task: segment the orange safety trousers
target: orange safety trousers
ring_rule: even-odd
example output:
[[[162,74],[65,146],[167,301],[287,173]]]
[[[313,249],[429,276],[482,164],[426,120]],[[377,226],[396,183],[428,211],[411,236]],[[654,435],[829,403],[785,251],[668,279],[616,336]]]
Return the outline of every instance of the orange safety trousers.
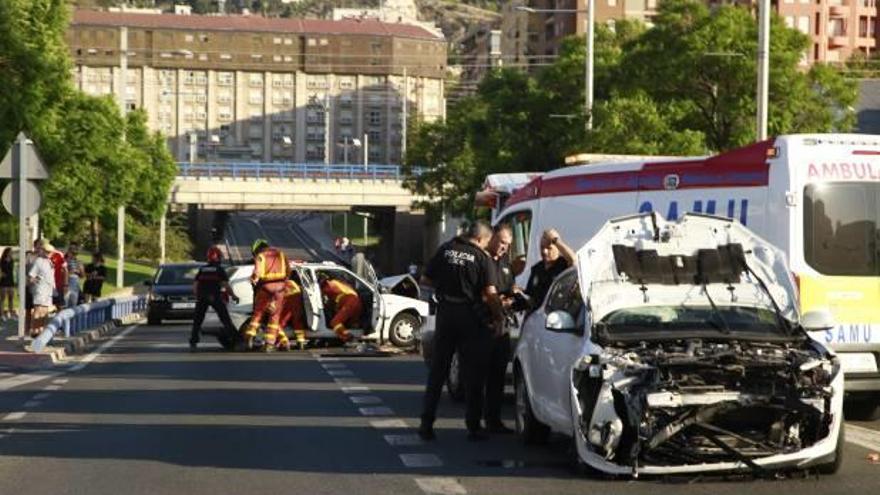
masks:
[[[298,341],[304,341],[305,337],[304,330],[306,327],[304,319],[303,306],[303,295],[299,286],[292,280],[287,280],[285,288],[282,309],[279,322],[280,328],[280,334],[282,342],[287,340],[284,330],[289,323],[292,327]]]
[[[353,327],[359,324],[363,308],[360,298],[355,294],[347,294],[341,296],[337,301],[336,308],[336,312],[330,323],[331,329],[340,336],[347,336],[349,328]]]
[[[282,281],[264,283],[255,290],[253,316],[244,336],[246,339],[256,336],[258,330],[265,316],[267,320],[266,329],[266,345],[274,345],[276,339],[280,328],[280,321],[283,304],[285,283]]]

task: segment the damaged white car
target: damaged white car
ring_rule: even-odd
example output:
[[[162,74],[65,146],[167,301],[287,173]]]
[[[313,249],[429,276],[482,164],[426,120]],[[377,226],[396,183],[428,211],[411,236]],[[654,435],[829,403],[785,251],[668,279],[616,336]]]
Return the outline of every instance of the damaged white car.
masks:
[[[826,473],[836,472],[842,460],[843,441],[842,418],[843,378],[837,356],[807,334],[833,326],[829,312],[819,311],[799,317],[793,283],[783,253],[732,220],[691,214],[676,222],[667,222],[650,213],[610,221],[578,253],[577,264],[556,278],[543,305],[527,318],[515,354],[516,428],[526,442],[540,441],[552,431],[574,437],[579,461],[600,472],[623,475],[750,471],[758,475],[779,471],[813,468]]]

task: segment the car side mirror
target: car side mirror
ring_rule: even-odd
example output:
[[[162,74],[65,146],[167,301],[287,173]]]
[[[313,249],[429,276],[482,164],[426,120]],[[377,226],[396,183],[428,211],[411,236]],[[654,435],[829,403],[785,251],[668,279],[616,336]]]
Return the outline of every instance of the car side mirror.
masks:
[[[837,326],[836,320],[831,312],[825,309],[807,311],[801,318],[801,324],[807,332],[824,331],[829,330]]]
[[[567,333],[576,333],[576,324],[574,318],[567,311],[557,310],[548,314],[545,321],[545,328],[551,331]]]

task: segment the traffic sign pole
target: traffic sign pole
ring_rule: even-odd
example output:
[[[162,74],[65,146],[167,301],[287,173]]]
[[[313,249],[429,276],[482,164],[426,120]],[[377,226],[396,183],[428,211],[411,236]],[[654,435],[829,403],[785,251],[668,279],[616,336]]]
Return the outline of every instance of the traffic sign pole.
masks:
[[[18,183],[19,193],[18,197],[19,229],[19,251],[18,284],[19,301],[18,336],[20,341],[24,340],[25,334],[26,313],[27,309],[25,305],[26,295],[26,279],[27,247],[28,241],[27,234],[26,211],[25,211],[27,191],[26,185],[28,165],[27,149],[28,141],[24,136],[20,134],[17,144],[18,154]]]

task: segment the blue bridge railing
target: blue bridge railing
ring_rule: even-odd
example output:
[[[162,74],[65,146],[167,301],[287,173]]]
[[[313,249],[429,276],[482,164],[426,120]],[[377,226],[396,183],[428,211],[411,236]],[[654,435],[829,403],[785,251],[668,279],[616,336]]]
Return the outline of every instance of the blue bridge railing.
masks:
[[[254,178],[258,179],[269,178],[300,179],[349,180],[386,180],[401,181],[409,175],[404,167],[397,165],[376,164],[372,165],[333,164],[329,165],[310,163],[269,163],[247,162],[178,162],[178,177],[195,178]],[[412,169],[411,174],[417,175],[421,173],[421,169]]]
[[[118,320],[132,314],[144,311],[147,306],[146,296],[130,296],[126,297],[104,299],[95,302],[61,310],[51,318],[39,336],[32,342],[32,349],[36,352],[40,352],[60,332],[67,338],[80,332],[98,327],[114,320]]]

